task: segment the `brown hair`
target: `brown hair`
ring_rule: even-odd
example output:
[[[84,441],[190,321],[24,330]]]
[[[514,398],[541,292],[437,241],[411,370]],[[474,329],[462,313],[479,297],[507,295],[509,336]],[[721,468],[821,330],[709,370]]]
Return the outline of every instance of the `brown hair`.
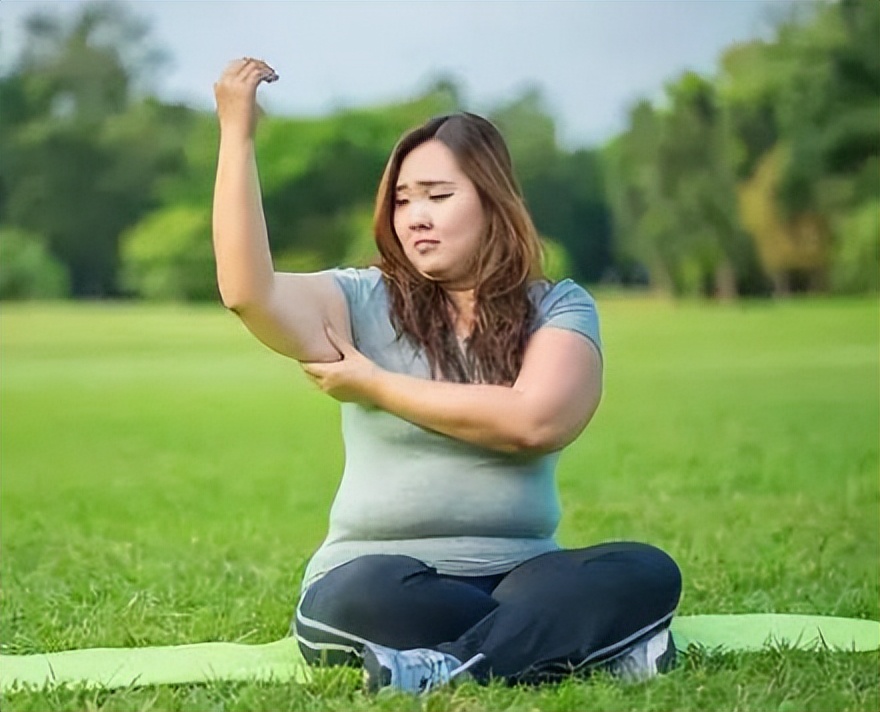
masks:
[[[374,217],[374,232],[390,303],[391,318],[400,338],[405,336],[425,351],[433,376],[456,382],[478,382],[511,385],[519,374],[534,308],[528,297],[528,282],[542,278],[540,241],[524,203],[505,142],[493,123],[468,112],[434,118],[405,134],[394,147],[379,186]],[[487,218],[487,228],[476,257],[475,312],[474,328],[463,354],[456,343],[453,316],[455,306],[442,286],[418,273],[406,256],[393,226],[395,190],[401,166],[409,152],[429,140],[440,140],[454,154],[462,171],[474,183]]]

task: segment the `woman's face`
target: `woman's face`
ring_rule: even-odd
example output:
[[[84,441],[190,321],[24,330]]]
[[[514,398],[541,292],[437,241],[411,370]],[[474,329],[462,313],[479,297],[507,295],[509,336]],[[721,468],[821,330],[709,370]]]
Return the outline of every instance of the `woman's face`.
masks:
[[[450,289],[469,289],[473,287],[475,259],[486,228],[486,216],[476,188],[469,178],[462,172],[453,153],[439,140],[433,139],[418,146],[408,154],[401,165],[396,187],[393,223],[396,234],[410,263],[424,276]]]

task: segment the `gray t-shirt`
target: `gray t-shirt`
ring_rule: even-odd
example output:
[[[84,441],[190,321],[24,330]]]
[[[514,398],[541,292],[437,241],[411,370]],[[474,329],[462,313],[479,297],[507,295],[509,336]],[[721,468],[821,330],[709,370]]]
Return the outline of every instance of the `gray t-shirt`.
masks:
[[[554,471],[560,452],[531,456],[500,453],[428,430],[382,410],[344,402],[341,407],[345,460],[344,473],[331,509],[328,536],[309,562],[303,581],[303,589],[333,568],[365,554],[405,554],[421,560],[443,573],[458,575],[487,575],[506,572],[525,560],[559,547],[554,538],[560,515]],[[388,296],[380,271],[376,268],[330,270],[347,299],[354,346],[383,369],[427,379],[431,378],[427,358],[404,338],[398,339],[390,320]],[[598,318],[593,297],[569,279],[553,285],[543,281],[533,283],[528,290],[537,312],[531,333],[542,327],[564,328],[581,334],[601,348]]]

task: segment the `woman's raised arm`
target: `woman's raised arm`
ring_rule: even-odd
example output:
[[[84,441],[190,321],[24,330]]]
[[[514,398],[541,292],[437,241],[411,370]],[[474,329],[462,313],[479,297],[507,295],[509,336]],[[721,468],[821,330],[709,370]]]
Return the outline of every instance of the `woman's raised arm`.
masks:
[[[213,206],[213,240],[219,287],[223,304],[238,315],[250,331],[266,345],[282,354],[300,361],[331,361],[339,359],[339,354],[326,337],[324,326],[327,322],[341,333],[349,335],[347,307],[341,290],[327,273],[303,274],[276,273],[273,266],[263,208],[254,145],[254,137],[257,120],[256,91],[260,81],[272,81],[277,75],[264,61],[242,58],[231,63],[214,86],[220,130],[220,143]]]

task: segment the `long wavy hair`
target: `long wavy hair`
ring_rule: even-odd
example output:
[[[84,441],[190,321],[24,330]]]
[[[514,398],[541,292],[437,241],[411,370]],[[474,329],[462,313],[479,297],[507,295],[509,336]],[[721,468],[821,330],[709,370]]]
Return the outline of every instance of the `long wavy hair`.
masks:
[[[378,190],[374,218],[374,233],[379,253],[379,263],[389,296],[392,323],[398,334],[424,350],[434,378],[452,381],[512,385],[520,370],[534,308],[528,297],[528,283],[542,277],[540,241],[523,199],[506,144],[494,124],[472,113],[458,113],[434,118],[405,134],[393,148]],[[473,331],[460,349],[455,333],[455,305],[441,285],[420,274],[409,261],[393,228],[395,191],[402,162],[413,149],[430,140],[439,140],[453,153],[462,171],[475,185],[485,212],[487,228],[481,240],[475,260],[475,317]]]

